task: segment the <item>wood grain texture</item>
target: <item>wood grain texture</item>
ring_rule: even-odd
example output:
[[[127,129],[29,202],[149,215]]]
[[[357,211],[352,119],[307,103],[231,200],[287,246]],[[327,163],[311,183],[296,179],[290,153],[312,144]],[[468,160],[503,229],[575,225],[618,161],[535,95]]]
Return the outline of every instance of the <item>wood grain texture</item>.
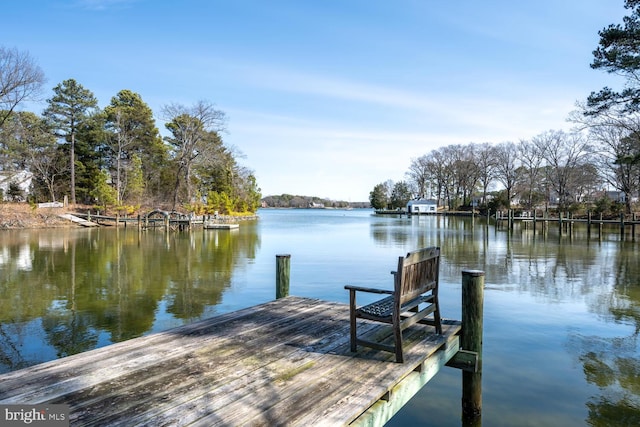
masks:
[[[433,334],[433,327],[414,325],[405,331],[405,364],[395,363],[392,354],[369,349],[351,353],[349,349],[349,305],[305,298],[287,297],[275,301],[208,319],[160,333],[134,339],[6,374],[0,375],[0,404],[69,403],[71,425],[264,425],[345,425],[353,421],[433,354],[447,346],[460,331],[459,322],[443,322],[443,336]],[[362,331],[379,339],[393,339],[389,325],[364,324]]]

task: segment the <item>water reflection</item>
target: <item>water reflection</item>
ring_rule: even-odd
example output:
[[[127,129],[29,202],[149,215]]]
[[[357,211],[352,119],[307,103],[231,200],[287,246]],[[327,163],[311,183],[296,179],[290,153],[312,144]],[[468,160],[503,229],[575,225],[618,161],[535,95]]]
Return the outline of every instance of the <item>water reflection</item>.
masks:
[[[602,317],[608,322],[625,326],[629,335],[619,335],[617,330],[609,330],[607,335],[597,334],[572,333],[569,337],[567,347],[570,354],[582,365],[585,380],[597,387],[598,392],[592,396],[586,404],[588,408],[588,424],[595,426],[630,425],[640,425],[640,355],[640,273],[637,262],[638,258],[638,248],[627,244],[624,251],[613,251],[611,274],[602,281],[595,281],[599,286],[594,292],[589,301],[589,308],[595,314]]]
[[[166,329],[167,325],[186,323],[202,317],[206,307],[216,306],[221,300],[221,295],[230,285],[235,269],[253,258],[260,241],[254,227],[248,226],[243,234],[216,230],[196,233],[138,232],[134,230],[75,230],[32,232],[11,232],[1,235],[2,241],[0,296],[0,371],[6,372],[56,357],[62,357],[142,335],[155,329]]]
[[[640,347],[638,336],[640,329],[640,272],[638,247],[628,236],[624,242],[615,228],[605,230],[595,239],[578,225],[569,233],[558,229],[517,227],[513,230],[489,228],[484,220],[450,219],[421,218],[417,221],[408,219],[403,229],[393,228],[386,234],[378,229],[371,235],[380,240],[413,241],[441,246],[444,258],[442,264],[444,280],[457,283],[461,268],[480,268],[486,272],[489,305],[485,307],[485,345],[488,365],[485,369],[485,411],[482,417],[486,425],[521,425],[525,420],[532,425],[640,425]],[[390,426],[399,426],[419,420],[426,425],[460,425],[460,419],[437,414],[428,403],[438,391],[428,387],[390,422]],[[563,365],[563,352],[570,357],[574,365]],[[537,388],[546,392],[545,397],[532,392]],[[580,377],[574,377],[573,368],[578,365]],[[544,415],[534,409],[541,406],[546,408]],[[429,416],[418,415],[428,408]]]
[[[440,297],[445,317],[460,318],[460,271],[465,268],[482,269],[486,272],[483,375],[483,424],[494,426],[533,425],[640,425],[640,245],[627,236],[623,241],[616,226],[588,237],[585,226],[575,225],[572,235],[555,227],[537,228],[517,224],[512,231],[486,224],[485,218],[419,217],[377,217],[368,212],[328,210],[278,210],[262,212],[259,222],[242,225],[239,232],[216,231],[187,233],[148,232],[140,235],[134,230],[66,230],[0,233],[0,371],[7,371],[178,325],[225,310],[234,310],[274,298],[274,256],[279,253],[291,253],[291,294],[347,302],[348,296],[343,286],[348,283],[372,287],[391,286],[390,272],[399,256],[418,247],[437,245],[442,248]],[[390,422],[389,426],[417,425],[460,426],[460,372],[445,369]]]

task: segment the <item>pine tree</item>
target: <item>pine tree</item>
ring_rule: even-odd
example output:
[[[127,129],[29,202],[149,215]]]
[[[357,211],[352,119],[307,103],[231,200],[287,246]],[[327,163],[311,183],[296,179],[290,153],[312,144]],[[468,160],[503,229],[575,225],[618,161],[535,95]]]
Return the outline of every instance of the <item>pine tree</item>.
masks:
[[[57,136],[63,138],[69,143],[70,153],[70,181],[71,203],[76,204],[75,162],[76,158],[75,153],[76,137],[79,127],[83,121],[87,119],[89,112],[97,107],[97,101],[92,92],[86,89],[73,79],[68,79],[59,84],[53,89],[55,95],[51,98],[47,100],[48,106],[43,114],[49,123],[51,127],[57,131]]]

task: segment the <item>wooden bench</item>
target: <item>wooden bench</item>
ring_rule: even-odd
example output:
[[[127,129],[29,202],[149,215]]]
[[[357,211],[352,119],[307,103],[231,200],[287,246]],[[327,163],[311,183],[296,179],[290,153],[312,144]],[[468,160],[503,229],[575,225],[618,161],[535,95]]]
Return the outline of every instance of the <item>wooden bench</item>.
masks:
[[[421,323],[435,326],[436,334],[442,334],[442,328],[438,297],[440,247],[430,247],[410,252],[404,257],[399,257],[397,271],[392,271],[394,278],[394,290],[387,290],[346,285],[345,287],[350,293],[350,334],[351,352],[357,352],[357,344],[385,351],[395,353],[397,363],[403,363],[402,331],[414,324]],[[357,318],[386,323],[392,325],[394,345],[390,345],[358,338],[357,333]],[[388,294],[389,296],[370,304],[360,307],[356,306],[356,291],[383,294]],[[433,314],[431,318],[426,317]]]

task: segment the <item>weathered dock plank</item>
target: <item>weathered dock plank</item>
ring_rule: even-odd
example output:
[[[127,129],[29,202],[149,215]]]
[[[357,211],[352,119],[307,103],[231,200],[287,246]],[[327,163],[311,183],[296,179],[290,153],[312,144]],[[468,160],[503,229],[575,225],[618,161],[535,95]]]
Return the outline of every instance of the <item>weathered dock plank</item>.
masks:
[[[71,425],[336,425],[346,425],[355,420],[433,355],[450,358],[458,348],[459,322],[445,322],[443,336],[434,335],[431,327],[416,324],[405,332],[406,363],[395,363],[393,354],[362,348],[356,353],[349,352],[349,320],[348,305],[304,298],[288,297],[272,302],[226,314],[160,333],[138,338],[10,373],[0,375],[0,404],[67,403],[70,407]],[[381,336],[391,336],[386,325],[370,324],[360,330]]]

